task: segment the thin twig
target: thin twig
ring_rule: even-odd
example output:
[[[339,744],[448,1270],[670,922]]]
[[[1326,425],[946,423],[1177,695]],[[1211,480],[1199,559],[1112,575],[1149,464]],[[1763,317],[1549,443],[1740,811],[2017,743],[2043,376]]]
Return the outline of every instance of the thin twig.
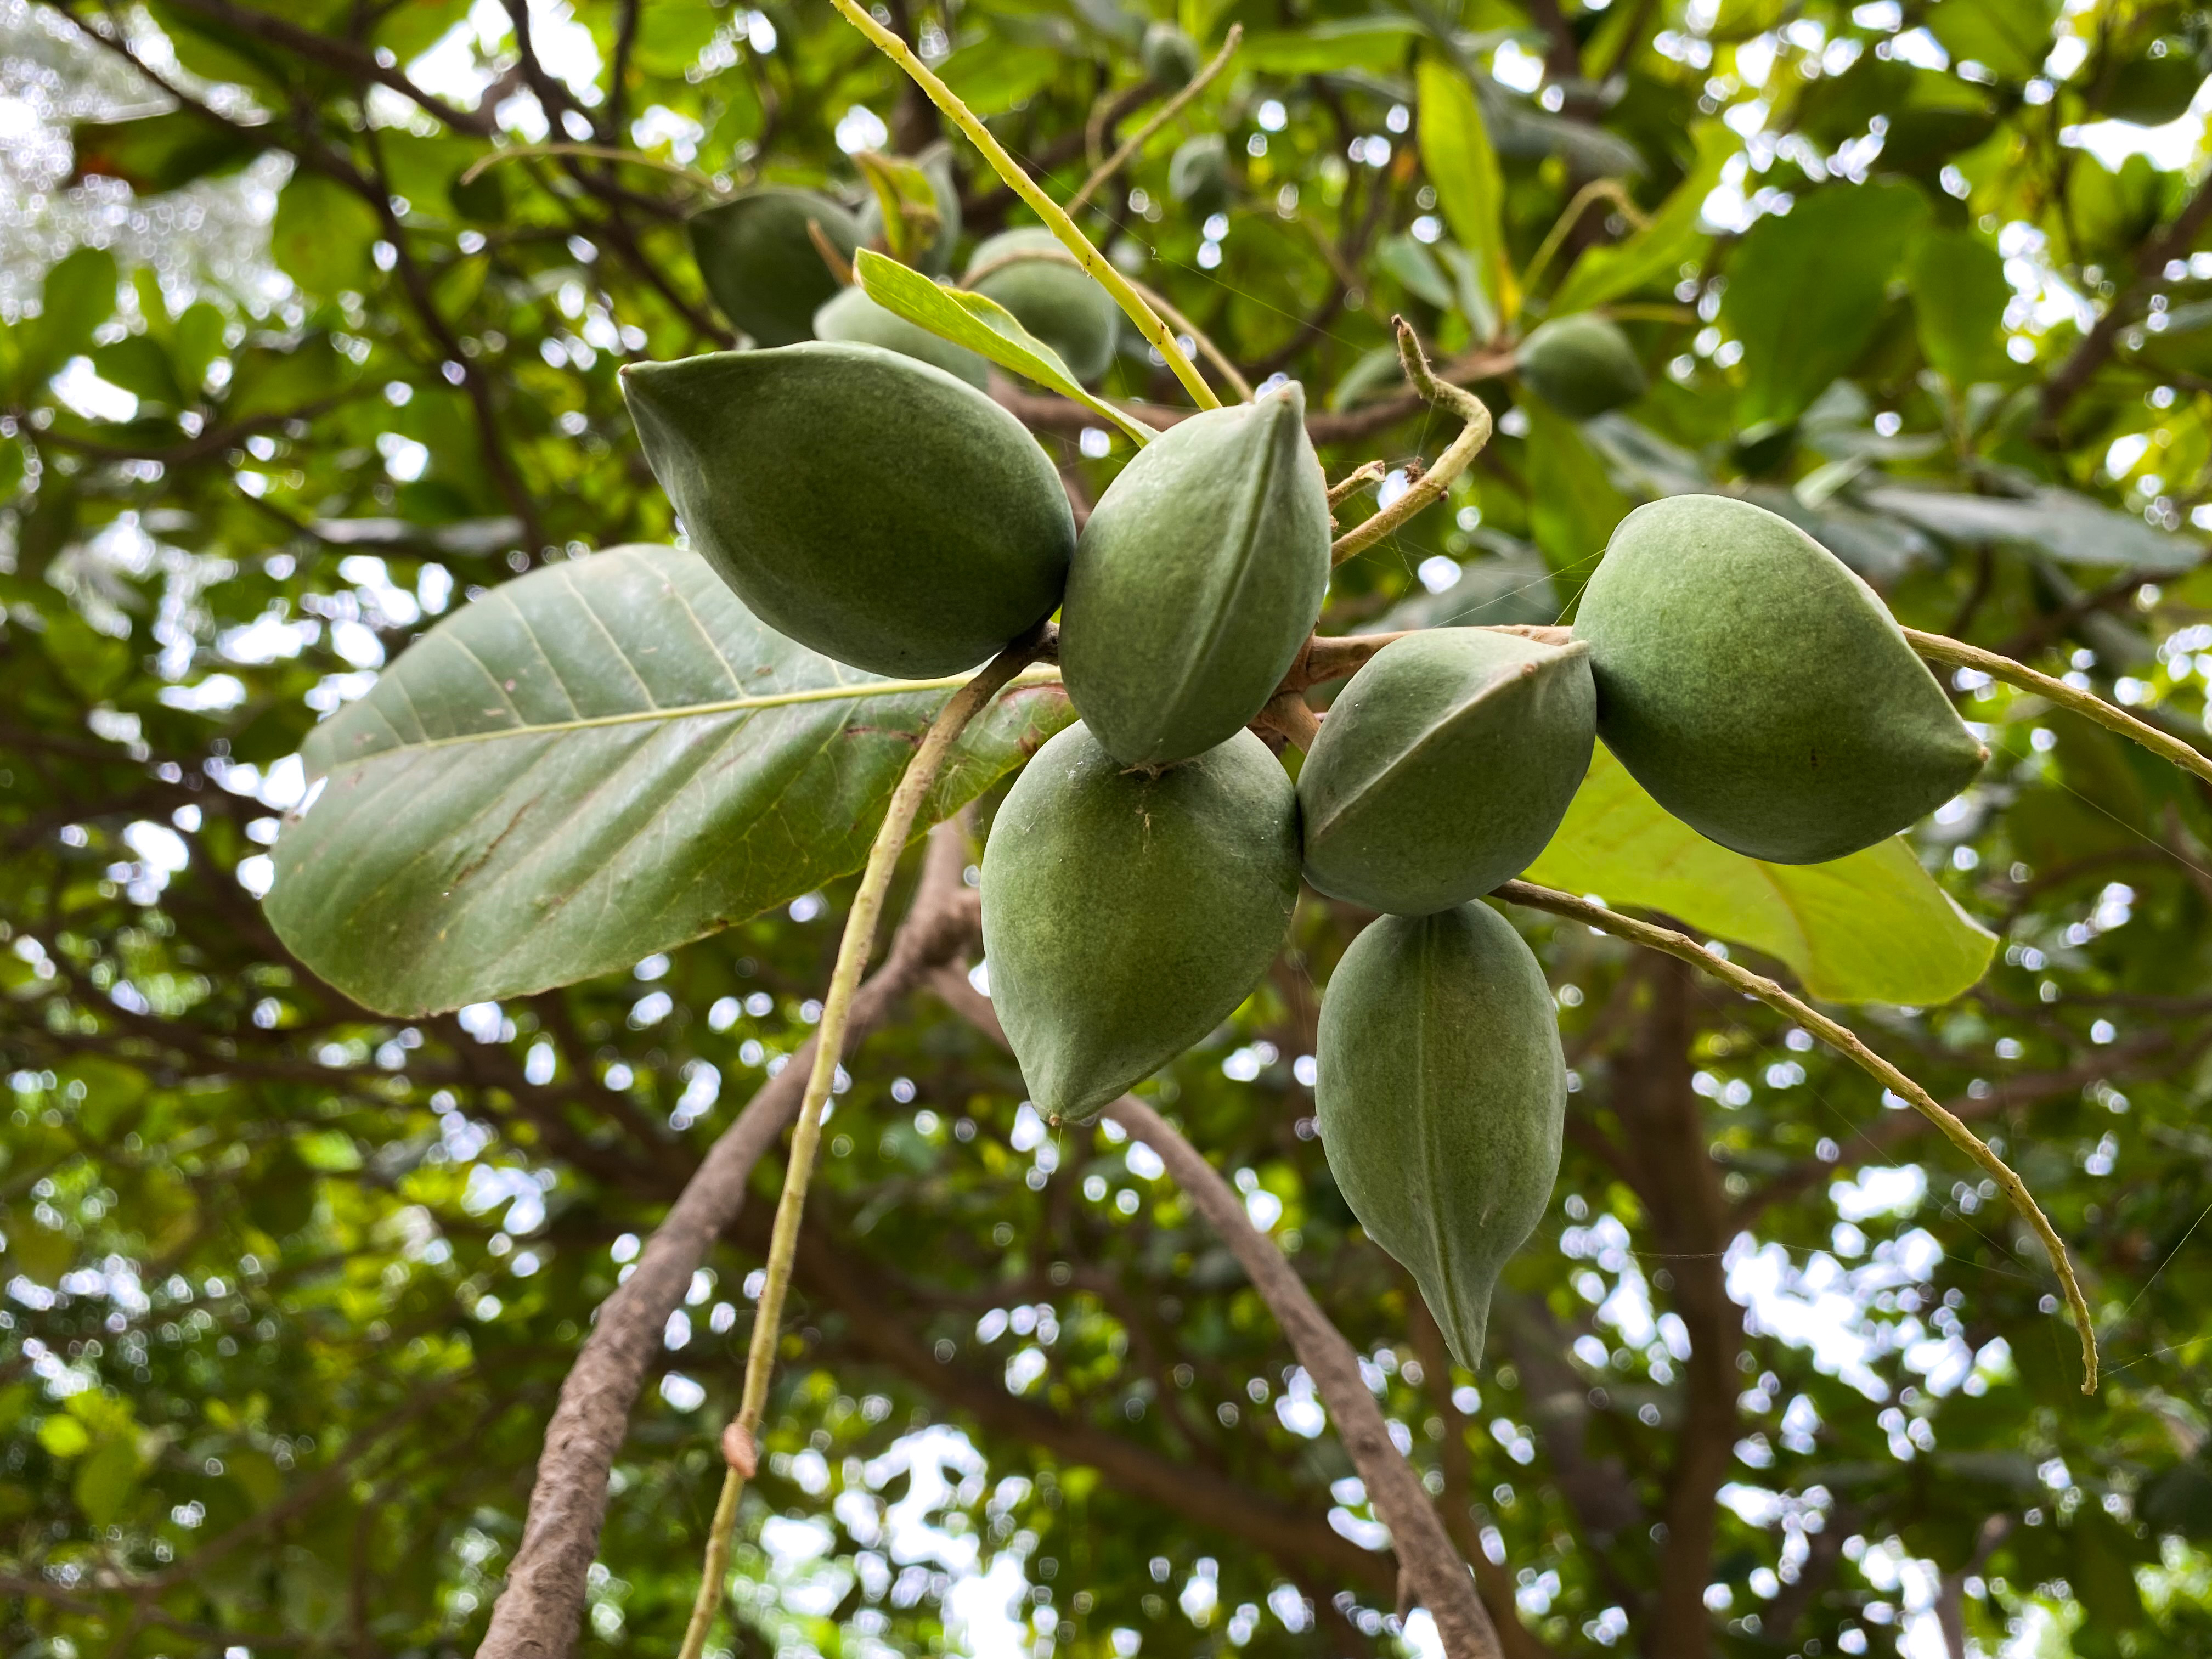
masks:
[[[1111,179],[1158,131],[1181,112],[1224,69],[1243,39],[1243,25],[1232,23],[1220,49],[1198,74],[1152,116],[1094,170],[1065,205],[1071,217],[1082,210],[1094,192]]]
[[[1040,217],[1087,272],[1110,293],[1202,410],[1218,408],[1221,404],[1167,326],[1119,270],[1097,250],[1067,215],[1033,179],[968,106],[896,33],[887,29],[854,0],[832,0],[841,14],[914,80],[979,150],[1014,193]]]
[[[1598,179],[1584,185],[1569,203],[1525,269],[1520,282],[1524,292],[1533,291],[1536,282],[1589,206],[1600,198],[1609,198],[1634,228],[1642,229],[1649,222],[1624,185],[1613,179]]]
[[[1492,416],[1480,399],[1434,374],[1411,325],[1401,316],[1392,319],[1406,375],[1423,398],[1461,416],[1466,424],[1461,434],[1420,478],[1411,483],[1396,500],[1337,539],[1333,547],[1333,562],[1340,565],[1389,534],[1444,495],[1449,485],[1487,443],[1492,433]]]
[[[464,173],[459,183],[467,185],[493,166],[509,161],[543,156],[585,156],[609,160],[664,172],[683,179],[718,199],[726,194],[712,177],[696,168],[626,148],[562,141],[501,147],[478,159]]]
[[[1979,672],[2036,694],[2132,740],[2208,782],[2212,782],[2212,759],[2193,746],[2130,714],[2099,696],[2028,667],[2009,658],[1948,637],[1904,629],[1908,641],[1923,658]]]
[[[884,898],[924,798],[967,723],[1030,661],[1035,641],[1025,640],[1005,651],[950,699],[936,717],[903,774],[878,830],[842,933],[779,1200],[744,1376],[740,1409],[723,1437],[727,1469],[712,1524],[698,1592],[678,1659],[699,1659],[723,1593],[737,1510],[765,1411],[781,1320],[826,1101],[836,1080],[847,1020],[871,951]]]
[[[1774,982],[1711,952],[1686,934],[1623,915],[1601,905],[1516,879],[1495,889],[1495,896],[1513,903],[1541,909],[1682,960],[1787,1015],[1858,1065],[1928,1119],[1963,1153],[1990,1176],[2036,1231],[2058,1277],[2080,1338],[2085,1374],[2081,1392],[2094,1395],[2097,1385],[2098,1354],[2093,1319],[2064,1243],[2020,1176],[1966,1125],[1911,1079],[1869,1048],[1854,1031],[1820,1012]]]
[[[1387,465],[1380,459],[1371,459],[1363,464],[1328,489],[1328,500],[1332,508],[1340,505],[1368,485],[1378,483],[1387,476]]]

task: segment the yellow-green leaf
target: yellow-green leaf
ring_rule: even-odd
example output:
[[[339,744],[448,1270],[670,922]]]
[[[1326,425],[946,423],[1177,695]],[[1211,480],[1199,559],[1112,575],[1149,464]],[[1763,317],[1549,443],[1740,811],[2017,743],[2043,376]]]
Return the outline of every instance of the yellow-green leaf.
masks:
[[[1418,141],[1423,164],[1453,236],[1477,258],[1491,299],[1501,317],[1510,321],[1517,311],[1517,287],[1508,257],[1504,230],[1504,185],[1501,169],[1473,88],[1457,70],[1433,59],[1425,59],[1419,67]]]
[[[1664,278],[1674,279],[1683,262],[1698,260],[1711,238],[1699,227],[1703,203],[1718,184],[1723,163],[1741,147],[1735,135],[1717,121],[1700,124],[1695,131],[1698,159],[1688,173],[1644,226],[1620,243],[1588,248],[1571,268],[1551,301],[1550,315],[1586,309],[1635,292]]]
[[[1994,937],[1957,908],[1899,837],[1826,865],[1784,866],[1752,860],[1707,840],[1664,811],[1601,745],[1588,776],[1550,846],[1526,873],[1532,881],[1579,894],[1595,894],[1613,908],[1660,912],[1700,933],[1753,947],[1788,964],[1808,993],[1826,1000],[1929,1006],[1960,995],[1982,976],[1996,944]]]
[[[941,286],[921,273],[872,250],[860,250],[854,269],[860,287],[877,304],[941,337],[977,352],[1002,367],[1082,404],[1118,426],[1141,447],[1155,435],[1153,430],[1083,388],[1054,349],[1029,332],[1011,313],[983,295]]]

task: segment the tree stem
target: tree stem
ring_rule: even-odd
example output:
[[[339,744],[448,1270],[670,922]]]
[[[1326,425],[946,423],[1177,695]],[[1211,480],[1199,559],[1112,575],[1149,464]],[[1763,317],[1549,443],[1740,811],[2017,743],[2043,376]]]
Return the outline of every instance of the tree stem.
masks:
[[[1486,404],[1472,394],[1435,375],[1411,325],[1401,317],[1392,318],[1405,374],[1422,398],[1461,416],[1466,424],[1462,433],[1419,479],[1413,481],[1396,500],[1337,539],[1332,550],[1333,563],[1341,564],[1401,526],[1444,495],[1449,485],[1488,442],[1492,432],[1492,417]]]
[[[1070,216],[1081,210],[1091,196],[1120,170],[1162,126],[1181,112],[1224,70],[1243,39],[1243,25],[1232,24],[1218,52],[1199,73],[1150,118],[1087,178],[1065,206]]]
[[[764,1416],[781,1320],[826,1102],[830,1095],[843,1050],[843,1036],[891,879],[924,799],[966,725],[1030,661],[1035,641],[1025,640],[1005,651],[957,691],[938,714],[903,774],[878,832],[842,933],[771,1232],[771,1242],[745,1365],[739,1410],[725,1437],[725,1446],[752,1447]],[[723,1593],[738,1503],[748,1473],[725,1450],[728,1467],[713,1521],[702,1568],[702,1577],[678,1659],[699,1659]]]
[[[2058,1278],[2079,1334],[2085,1374],[2081,1392],[2094,1395],[2098,1383],[2098,1353],[2093,1321],[2065,1245],[2021,1177],[1965,1124],[1912,1079],[1868,1047],[1850,1029],[1822,1014],[1777,984],[1709,951],[1685,933],[1630,918],[1597,903],[1516,879],[1495,889],[1495,896],[1512,903],[1542,909],[1681,960],[1786,1014],[1858,1065],[1930,1121],[1959,1149],[1991,1176],[2039,1237]]]
[[[1201,409],[1216,409],[1222,404],[1167,326],[1121,273],[1088,240],[1066,212],[1036,183],[968,106],[896,34],[881,26],[857,0],[832,0],[839,11],[874,45],[907,73],[982,154],[1006,184],[1039,216],[1087,273],[1106,289],[1156,349]]]
[[[2127,738],[2207,781],[2212,783],[2212,758],[2187,743],[2124,711],[2095,695],[2027,666],[2008,657],[1941,635],[1905,629],[1906,641],[1923,658],[1977,671],[2032,692]]]

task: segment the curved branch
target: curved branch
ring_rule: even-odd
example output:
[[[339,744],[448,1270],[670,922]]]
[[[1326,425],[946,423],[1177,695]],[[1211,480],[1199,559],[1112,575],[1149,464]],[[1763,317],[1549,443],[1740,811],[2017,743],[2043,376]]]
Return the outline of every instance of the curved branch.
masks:
[[[1487,443],[1494,425],[1490,410],[1478,398],[1435,374],[1410,325],[1401,317],[1392,318],[1402,366],[1419,396],[1462,418],[1463,430],[1419,478],[1412,481],[1396,500],[1337,539],[1331,552],[1334,563],[1341,564],[1384,538],[1444,495],[1450,484]]]
[[[742,1206],[750,1171],[799,1112],[814,1046],[811,1038],[754,1097],[709,1152],[644,1249],[635,1272],[605,1303],[565,1383],[547,1431],[521,1539],[477,1659],[560,1659],[571,1650],[582,1613],[587,1570],[596,1553],[607,1504],[609,1473],[670,1312],[680,1304],[695,1272]],[[968,852],[958,828],[944,824],[932,834],[921,887],[882,966],[855,995],[846,1036],[847,1050],[884,1019],[891,1006],[936,964],[956,955],[975,931],[974,901],[960,880]]]
[[[1498,1636],[1479,1598],[1470,1570],[1456,1552],[1423,1485],[1392,1442],[1381,1410],[1365,1385],[1354,1350],[1323,1313],[1273,1241],[1252,1225],[1236,1192],[1188,1139],[1146,1102],[1126,1094],[1103,1109],[1106,1115],[1156,1151],[1176,1182],[1243,1267],[1316,1386],[1380,1518],[1390,1530],[1404,1585],[1431,1613],[1449,1659],[1502,1659]],[[990,1003],[963,979],[939,971],[933,981],[940,996],[1001,1045],[1006,1040]]]
[[[1549,912],[1684,961],[1785,1014],[1850,1059],[1940,1129],[1952,1144],[1992,1177],[2040,1238],[2060,1283],[2081,1340],[2084,1369],[2083,1394],[2096,1392],[2098,1357],[2093,1319],[2064,1243],[2020,1176],[1962,1121],[1933,1098],[1923,1087],[1869,1048],[1854,1031],[1822,1014],[1774,982],[1710,952],[1687,934],[1631,918],[1571,895],[1515,879],[1499,886],[1494,897]]]

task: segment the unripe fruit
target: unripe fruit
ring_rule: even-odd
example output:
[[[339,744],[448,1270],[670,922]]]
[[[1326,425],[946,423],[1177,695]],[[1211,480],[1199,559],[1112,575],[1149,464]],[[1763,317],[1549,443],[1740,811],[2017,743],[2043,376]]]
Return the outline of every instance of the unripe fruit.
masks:
[[[909,678],[946,675],[977,665],[1032,628],[1057,605],[1075,536],[1064,489],[1050,459],[1018,421],[982,393],[945,371],[872,345],[823,342],[626,367],[623,388],[647,457],[699,551],[761,620],[810,648],[872,672]]]
[[[1100,497],[1079,541],[1061,614],[1060,660],[1069,694],[1101,744],[1127,766],[1166,766],[1209,750],[1256,716],[1288,670],[1316,618],[1331,569],[1327,487],[1304,428],[1303,392],[1294,384],[1257,402],[1205,412],[1179,422],[1139,452]]]
[[[982,927],[993,1002],[1037,1109],[1048,1116],[1084,1119],[1205,1036],[1235,1011],[1265,972],[1288,927],[1297,890],[1297,805],[1288,776],[1262,742],[1245,732],[1187,764],[1158,774],[1124,769],[1079,722],[1048,741],[1017,780],[994,821],[981,868]]]
[[[1443,629],[1409,635],[1386,647],[1354,675],[1334,703],[1298,776],[1307,881],[1322,892],[1389,912],[1417,916],[1447,908],[1488,892],[1531,864],[1552,837],[1587,771],[1595,737],[1595,700],[1586,646],[1559,647],[1477,629]]]
[[[1224,139],[1217,132],[1194,136],[1178,147],[1170,161],[1169,179],[1171,198],[1188,206],[1194,216],[1200,221],[1226,209],[1230,192],[1229,165]]]
[[[941,276],[949,270],[963,223],[958,188],[951,170],[949,146],[941,143],[931,145],[914,159],[929,179],[933,198],[939,216],[939,228],[928,247],[909,263],[927,276]],[[880,202],[872,189],[855,217],[863,246],[880,246],[884,222]]]
[[[1323,997],[1316,1049],[1318,1126],[1332,1174],[1363,1229],[1413,1274],[1456,1361],[1472,1370],[1480,1364],[1492,1294],[1502,1267],[1544,1217],[1559,1169],[1566,1097],[1565,1067],[1546,980],[1535,958],[1508,921],[1477,902],[1421,918],[1382,917],[1362,933],[1340,962]]]
[[[988,362],[979,354],[949,342],[880,306],[857,286],[845,289],[815,313],[814,332],[820,340],[848,342],[878,346],[942,368],[979,389],[988,386]]]
[[[1516,370],[1522,380],[1552,406],[1575,420],[1587,420],[1642,397],[1649,386],[1645,373],[1627,337],[1616,325],[1589,313],[1579,313],[1542,324],[1522,342],[1516,353]]]
[[[1152,83],[1170,90],[1180,89],[1194,78],[1200,64],[1197,45],[1182,29],[1167,21],[1154,21],[1146,28],[1140,49],[1140,60]]]
[[[695,256],[708,289],[728,320],[761,347],[777,347],[808,339],[815,312],[835,295],[840,285],[808,233],[808,221],[816,222],[832,247],[848,263],[863,240],[855,216],[835,200],[815,191],[771,186],[755,189],[694,215],[688,223]]]
[[[1079,382],[1095,382],[1112,363],[1119,327],[1121,310],[1110,295],[1081,269],[1066,262],[1065,250],[1049,230],[1033,228],[1006,231],[981,243],[971,259],[963,285],[1004,307],[1032,334],[1053,348]]]
[[[1573,635],[1589,642],[1598,696],[1598,729],[1610,750],[1664,808],[1716,842],[1752,857],[1785,864],[1828,861],[1883,840],[1948,800],[1972,781],[1987,757],[1870,586],[1811,538],[1780,516],[1734,498],[1693,494],[1640,507],[1622,521],[1583,595]]]

